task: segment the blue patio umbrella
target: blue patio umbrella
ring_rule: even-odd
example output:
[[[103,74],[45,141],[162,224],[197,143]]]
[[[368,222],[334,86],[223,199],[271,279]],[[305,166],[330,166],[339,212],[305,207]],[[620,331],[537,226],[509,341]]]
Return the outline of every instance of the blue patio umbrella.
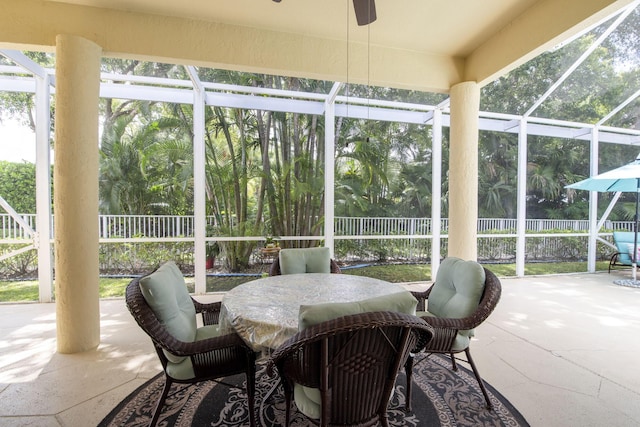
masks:
[[[636,281],[636,273],[638,246],[637,238],[638,226],[638,219],[640,203],[640,153],[635,161],[614,169],[567,186],[567,188],[601,192],[636,192],[636,201],[634,223],[633,227],[634,235],[634,248],[631,259],[632,261],[633,281],[615,281],[624,283],[617,283],[632,286],[640,286],[640,281]]]

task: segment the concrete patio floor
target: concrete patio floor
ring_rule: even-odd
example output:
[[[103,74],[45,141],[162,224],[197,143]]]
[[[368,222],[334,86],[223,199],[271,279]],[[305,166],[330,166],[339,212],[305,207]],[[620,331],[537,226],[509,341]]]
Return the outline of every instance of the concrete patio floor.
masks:
[[[630,277],[629,271],[611,273],[583,274],[502,279],[503,296],[496,310],[485,324],[478,328],[471,349],[483,378],[511,401],[533,426],[640,426],[640,370],[636,365],[640,348],[640,289],[615,285],[612,280]],[[55,304],[0,304],[0,426],[94,426],[125,396],[160,371],[160,365],[149,340],[135,324],[122,299],[101,300],[101,345],[95,350],[80,354],[64,355],[56,353]],[[213,300],[221,295],[206,295],[201,300]],[[410,284],[410,288],[423,287],[427,284]]]

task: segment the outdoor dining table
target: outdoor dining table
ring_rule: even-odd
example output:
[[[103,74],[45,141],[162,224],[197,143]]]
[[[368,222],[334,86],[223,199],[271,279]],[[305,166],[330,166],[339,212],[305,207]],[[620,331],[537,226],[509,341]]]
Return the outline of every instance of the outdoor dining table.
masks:
[[[236,331],[255,351],[268,354],[298,332],[298,316],[301,305],[307,305],[336,302],[353,302],[400,292],[407,292],[402,286],[378,279],[344,274],[305,273],[266,277],[242,284],[227,292],[222,300],[219,326],[221,331]]]

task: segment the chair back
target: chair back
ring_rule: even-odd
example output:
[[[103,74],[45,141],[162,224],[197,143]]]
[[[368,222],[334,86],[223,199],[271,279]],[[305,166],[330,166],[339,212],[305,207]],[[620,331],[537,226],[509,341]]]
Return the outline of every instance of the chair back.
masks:
[[[420,318],[407,314],[386,311],[360,313],[326,321],[309,327],[299,332],[273,353],[272,358],[282,377],[286,395],[294,392],[320,395],[320,425],[374,425],[377,420],[385,425],[387,406],[393,391],[398,371],[404,364],[412,348],[419,339],[428,341],[432,335],[432,329]],[[305,409],[298,407],[304,414]]]
[[[443,260],[437,274],[435,282],[429,295],[428,312],[438,317],[453,318],[462,318],[471,314],[478,307],[485,285],[485,273],[481,265],[472,261],[465,261],[454,257],[450,257]]]
[[[485,268],[484,270],[486,279],[485,280],[484,288],[482,296],[477,308],[471,317],[474,319],[475,327],[479,325],[486,320],[496,307],[500,299],[502,290],[500,281],[494,273]]]
[[[127,286],[125,294],[125,298],[126,304],[132,316],[143,331],[151,338],[164,370],[167,366],[168,360],[163,348],[167,348],[167,345],[162,345],[168,340],[173,339],[166,327],[162,325],[157,317],[145,299],[139,285],[140,278],[134,278]]]
[[[341,273],[340,269],[335,261],[330,258],[330,250],[326,247],[316,247],[312,248],[297,248],[281,249],[277,257],[274,261],[270,269],[270,275],[310,273]]]
[[[425,349],[429,352],[442,352],[446,353],[462,351],[467,348],[474,333],[474,329],[485,321],[497,305],[501,295],[501,284],[499,280],[491,271],[472,261],[463,261],[452,256],[443,261],[437,275],[435,283],[427,291],[413,294],[419,301],[418,306],[419,311],[424,309],[424,300],[428,298],[427,312],[418,312],[429,324],[435,327],[435,337]]]

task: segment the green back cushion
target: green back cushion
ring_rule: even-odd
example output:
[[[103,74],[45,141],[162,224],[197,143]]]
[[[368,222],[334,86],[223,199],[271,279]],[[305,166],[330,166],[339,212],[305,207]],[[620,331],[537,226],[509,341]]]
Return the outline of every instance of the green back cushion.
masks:
[[[317,247],[315,248],[289,249],[282,249],[279,253],[279,261],[281,274],[318,273],[330,273],[330,252],[328,247]]]
[[[376,297],[360,301],[347,303],[328,303],[312,305],[301,305],[299,313],[299,331],[314,325],[329,320],[348,315],[379,311],[391,311],[415,315],[416,311],[417,301],[409,292],[399,292],[393,294]],[[308,417],[314,419],[319,419],[321,411],[321,397],[320,390],[294,384],[294,400],[299,410]]]
[[[174,262],[169,261],[150,274],[140,279],[140,287],[145,299],[159,320],[176,339],[187,342],[193,342],[196,337],[196,329],[197,329],[195,308],[186,287],[183,275]],[[168,359],[177,364],[184,359],[165,351]]]
[[[370,312],[381,311],[391,311],[415,315],[416,311],[417,300],[412,296],[410,292],[405,291],[354,302],[340,303],[329,303],[310,305],[301,305],[299,313],[299,330],[303,330],[313,325],[329,320],[348,315]]]
[[[484,289],[485,273],[481,265],[472,261],[466,261],[450,256],[443,261],[438,271],[435,282],[428,298],[428,311],[437,317],[450,318],[462,318],[471,315],[478,305]]]

